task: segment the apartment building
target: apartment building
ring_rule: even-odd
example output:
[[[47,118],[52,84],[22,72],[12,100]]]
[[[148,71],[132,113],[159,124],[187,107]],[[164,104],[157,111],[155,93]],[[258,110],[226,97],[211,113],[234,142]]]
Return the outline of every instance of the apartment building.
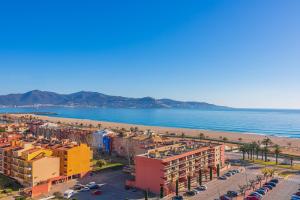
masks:
[[[65,145],[57,147],[52,147],[53,153],[54,151],[54,156],[56,156],[60,158],[60,175],[68,177],[68,179],[72,179],[81,177],[88,173],[91,169],[92,152],[90,148],[90,147],[85,144],[76,145],[68,144],[70,145]]]
[[[27,187],[32,187],[51,179],[59,176],[59,157],[52,157],[53,153],[51,150],[47,149],[33,147],[29,148],[21,148],[12,150],[12,157],[13,155],[12,164],[12,171],[11,176],[17,180],[23,185]]]
[[[201,169],[203,176],[207,175],[211,167],[216,174],[218,164],[221,169],[224,165],[224,146],[217,144],[205,144],[198,142],[185,142],[182,143],[171,145],[154,149],[149,151],[145,154],[135,156],[135,179],[126,183],[141,189],[147,190],[159,194],[162,186],[165,195],[175,192],[176,180],[178,180],[179,185],[179,189],[187,188],[188,177],[190,176],[191,184],[197,183]]]

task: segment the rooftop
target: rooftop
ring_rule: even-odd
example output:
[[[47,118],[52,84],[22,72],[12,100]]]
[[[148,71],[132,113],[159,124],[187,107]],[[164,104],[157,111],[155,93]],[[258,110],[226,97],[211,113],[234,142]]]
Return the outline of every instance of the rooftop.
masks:
[[[157,148],[152,150],[149,150],[148,153],[140,155],[141,156],[142,156],[155,159],[164,159],[174,157],[172,156],[182,155],[182,154],[197,150],[209,148],[219,145],[220,144],[209,143],[205,143],[193,141],[194,142],[179,142],[181,143],[166,146]]]

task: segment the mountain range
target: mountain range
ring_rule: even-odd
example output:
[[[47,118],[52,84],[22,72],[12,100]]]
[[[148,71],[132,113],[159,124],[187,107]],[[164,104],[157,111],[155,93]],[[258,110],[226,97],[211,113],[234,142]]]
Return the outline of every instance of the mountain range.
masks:
[[[221,106],[216,105],[204,102],[182,101],[178,101],[170,99],[156,99],[151,97],[135,98],[131,98],[119,96],[113,96],[100,93],[94,92],[83,91],[70,94],[59,94],[54,92],[42,91],[38,90],[34,90],[21,94],[16,94],[0,95],[0,106],[5,107],[38,106],[62,106],[85,107],[91,107],[114,108],[173,108],[186,109],[219,110],[230,109],[229,107]]]

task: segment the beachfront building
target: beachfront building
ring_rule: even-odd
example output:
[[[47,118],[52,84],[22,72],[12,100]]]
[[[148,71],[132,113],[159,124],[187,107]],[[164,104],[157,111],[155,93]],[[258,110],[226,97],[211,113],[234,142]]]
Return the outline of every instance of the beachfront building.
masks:
[[[168,194],[175,192],[176,182],[178,180],[179,189],[187,188],[188,180],[189,178],[191,180],[191,184],[196,184],[199,178],[200,170],[204,178],[212,168],[213,173],[216,173],[218,167],[223,168],[225,159],[224,156],[224,145],[216,144],[206,144],[190,141],[162,147],[151,150],[144,154],[135,156],[135,177],[133,180],[127,181],[127,184],[144,190],[148,190],[159,195],[162,187],[164,194]]]

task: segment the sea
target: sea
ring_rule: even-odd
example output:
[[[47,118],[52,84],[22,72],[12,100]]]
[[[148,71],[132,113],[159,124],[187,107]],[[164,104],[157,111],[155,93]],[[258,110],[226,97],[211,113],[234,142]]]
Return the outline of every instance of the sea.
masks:
[[[60,117],[97,120],[110,122],[127,123],[139,125],[158,126],[166,127],[185,128],[205,130],[226,131],[230,132],[251,133],[263,135],[268,135],[293,138],[300,138],[300,110],[287,110],[265,109],[246,109],[220,110],[203,110],[181,109],[125,109],[101,108],[47,107],[40,107],[22,108],[0,108],[0,113],[8,113],[47,112],[46,115]]]

